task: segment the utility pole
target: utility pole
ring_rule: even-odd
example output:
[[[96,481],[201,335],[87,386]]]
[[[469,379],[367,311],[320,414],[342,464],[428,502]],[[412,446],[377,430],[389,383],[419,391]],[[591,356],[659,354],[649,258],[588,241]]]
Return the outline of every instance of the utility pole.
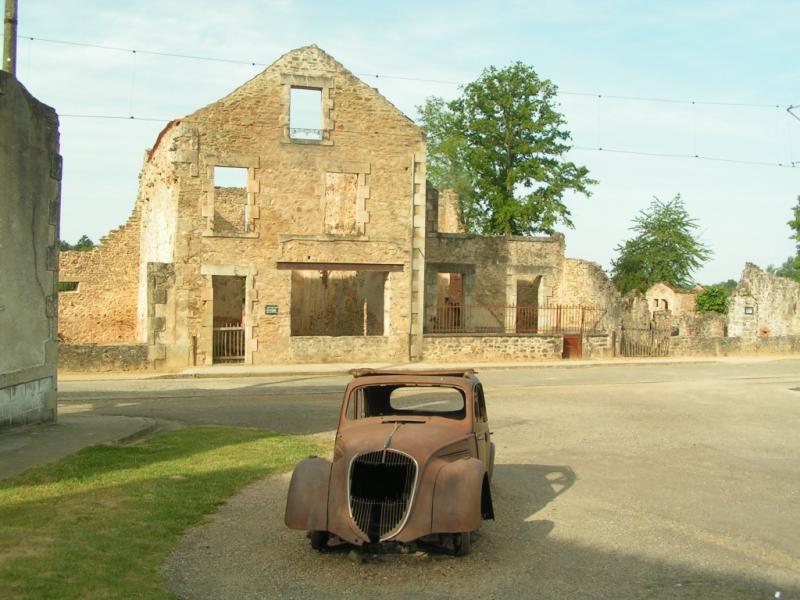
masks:
[[[16,52],[17,30],[17,0],[5,0],[5,6],[4,29],[4,44],[2,69],[15,76],[16,72]]]

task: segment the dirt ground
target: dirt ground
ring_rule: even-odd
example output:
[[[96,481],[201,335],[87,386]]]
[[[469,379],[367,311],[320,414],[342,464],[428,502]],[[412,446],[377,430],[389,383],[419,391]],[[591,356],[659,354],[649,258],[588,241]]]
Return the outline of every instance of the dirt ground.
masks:
[[[718,363],[507,370],[492,370],[478,375],[486,385],[489,416],[498,452],[493,491],[497,521],[484,523],[468,557],[458,558],[430,551],[372,556],[346,547],[321,554],[311,550],[303,533],[286,529],[282,522],[288,475],[264,480],[247,488],[202,526],[188,533],[164,567],[169,589],[185,598],[317,598],[349,596],[384,598],[417,597],[590,598],[721,598],[800,598],[800,360],[751,361],[739,360]],[[302,378],[137,382],[72,382],[62,385],[62,411],[119,414],[266,427],[296,433],[319,433],[333,429],[344,378]]]

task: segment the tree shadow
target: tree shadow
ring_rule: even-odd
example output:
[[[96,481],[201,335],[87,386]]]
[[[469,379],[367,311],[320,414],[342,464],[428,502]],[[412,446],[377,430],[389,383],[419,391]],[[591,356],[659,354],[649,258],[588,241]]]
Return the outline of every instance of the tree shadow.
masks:
[[[255,429],[237,431],[238,440],[232,441],[230,431],[212,426],[171,431],[149,438],[146,444],[127,445],[109,444],[99,444],[85,448],[64,459],[51,463],[32,467],[21,473],[0,480],[0,490],[23,486],[27,488],[72,480],[87,481],[103,477],[118,471],[132,472],[155,464],[184,460],[188,458],[275,437],[276,433]],[[181,438],[191,443],[181,442]]]
[[[59,404],[68,411],[74,405],[78,411],[73,414],[146,417],[180,422],[191,425],[208,425],[261,428],[278,433],[303,435],[336,430],[343,391],[343,385],[322,385],[309,387],[289,386],[276,383],[256,384],[232,390],[192,389],[188,388],[174,389],[166,393],[148,390],[135,391],[131,390],[103,393],[59,392]]]

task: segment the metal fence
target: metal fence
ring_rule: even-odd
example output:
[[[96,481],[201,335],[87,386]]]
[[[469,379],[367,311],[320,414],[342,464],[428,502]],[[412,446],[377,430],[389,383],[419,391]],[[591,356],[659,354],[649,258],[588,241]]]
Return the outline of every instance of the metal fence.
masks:
[[[241,322],[222,322],[215,325],[213,329],[213,363],[239,363],[244,362],[245,352],[245,333]]]
[[[597,306],[571,305],[538,306],[532,305],[443,304],[436,307],[435,314],[426,321],[425,333],[439,333],[526,334],[601,333],[608,329],[604,321],[607,309]]]
[[[670,329],[652,327],[642,328],[635,328],[623,327],[621,331],[620,344],[620,355],[626,357],[663,357],[670,356],[670,340],[672,336],[672,330]]]

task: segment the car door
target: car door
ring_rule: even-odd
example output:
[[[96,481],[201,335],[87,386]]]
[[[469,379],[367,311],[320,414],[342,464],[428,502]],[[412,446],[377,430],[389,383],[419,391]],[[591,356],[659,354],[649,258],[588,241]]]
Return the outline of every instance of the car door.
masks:
[[[489,428],[484,396],[482,386],[478,385],[475,389],[474,398],[474,420],[473,427],[478,449],[478,457],[485,465],[487,472],[491,473],[493,465],[493,445],[491,441],[491,435]]]

